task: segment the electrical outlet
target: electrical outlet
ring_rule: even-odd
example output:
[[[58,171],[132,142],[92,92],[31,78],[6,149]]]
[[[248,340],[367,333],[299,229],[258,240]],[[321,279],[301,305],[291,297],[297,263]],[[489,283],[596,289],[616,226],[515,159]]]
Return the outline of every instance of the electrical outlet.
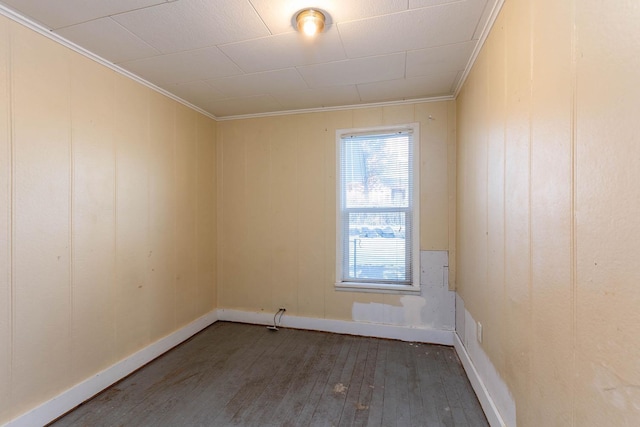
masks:
[[[280,307],[279,310],[284,311],[282,312],[286,311],[286,308],[282,307]]]
[[[479,343],[482,343],[483,337],[483,331],[482,324],[479,322],[477,322],[477,339]]]

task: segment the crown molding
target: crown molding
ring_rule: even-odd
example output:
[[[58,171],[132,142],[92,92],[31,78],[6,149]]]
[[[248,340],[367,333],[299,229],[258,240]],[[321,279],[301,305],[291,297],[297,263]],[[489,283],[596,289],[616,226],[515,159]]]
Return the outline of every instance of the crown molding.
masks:
[[[505,0],[499,0],[495,3],[483,30],[479,40],[465,68],[461,77],[458,81],[456,88],[455,87],[453,98],[456,99],[477,59],[478,56],[498,16],[501,9],[504,4]]]
[[[4,5],[0,4],[0,15],[4,16],[36,32],[41,35],[62,45],[106,67],[139,83],[208,117],[215,120],[218,120],[214,115],[163,89],[92,52],[68,40],[49,29],[11,9]]]
[[[458,82],[452,95],[403,100],[340,106],[278,111],[218,117],[164,89],[163,89],[94,53],[68,40],[42,25],[26,17],[6,6],[0,4],[0,14],[36,32],[41,35],[62,45],[108,68],[145,86],[216,121],[226,121],[244,119],[333,111],[349,110],[433,102],[447,101],[456,99],[468,76],[492,28],[505,0],[498,0],[494,5],[480,38]]]
[[[215,120],[222,121],[266,117],[288,115],[302,114],[322,112],[360,109],[413,104],[429,102],[437,102],[453,100],[456,98],[452,95],[448,95],[444,96],[412,99],[408,100],[392,101],[373,103],[328,107],[321,107],[305,109],[277,111],[242,115],[218,117]]]

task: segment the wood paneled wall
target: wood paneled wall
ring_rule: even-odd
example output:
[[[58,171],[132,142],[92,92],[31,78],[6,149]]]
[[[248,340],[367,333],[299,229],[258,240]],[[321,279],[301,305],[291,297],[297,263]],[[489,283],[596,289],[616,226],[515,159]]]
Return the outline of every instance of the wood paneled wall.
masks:
[[[452,192],[455,185],[455,110],[453,101],[434,102],[224,121],[218,123],[219,271],[219,307],[273,314],[279,307],[287,307],[287,314],[320,318],[353,320],[354,304],[369,304],[376,312],[373,317],[379,322],[429,327],[430,315],[420,311],[425,305],[425,295],[412,297],[390,294],[336,291],[336,130],[418,122],[420,127],[420,250],[452,250],[455,199]],[[402,315],[390,320],[389,313],[399,308]]]
[[[640,198],[638,194],[640,146],[637,113],[640,109],[640,87],[637,82],[640,65],[640,10],[637,1],[604,2],[600,1],[507,0],[457,100],[458,138],[458,203],[457,208],[458,290],[472,316],[484,325],[482,346],[515,398],[518,426],[569,426],[636,425],[640,419],[640,289],[637,256],[640,252]]]
[[[216,307],[215,264],[216,260],[215,121],[204,116],[5,18],[0,21],[0,423],[10,420],[208,312]]]

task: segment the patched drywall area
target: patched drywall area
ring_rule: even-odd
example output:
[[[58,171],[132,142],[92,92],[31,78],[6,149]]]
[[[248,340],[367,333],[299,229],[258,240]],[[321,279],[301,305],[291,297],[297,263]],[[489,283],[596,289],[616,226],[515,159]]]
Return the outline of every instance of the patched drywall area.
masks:
[[[420,257],[421,279],[421,291],[419,295],[403,295],[398,297],[397,304],[391,304],[372,302],[366,303],[354,302],[352,309],[353,321],[364,322],[452,331],[455,327],[455,292],[448,290],[448,251],[421,251]]]

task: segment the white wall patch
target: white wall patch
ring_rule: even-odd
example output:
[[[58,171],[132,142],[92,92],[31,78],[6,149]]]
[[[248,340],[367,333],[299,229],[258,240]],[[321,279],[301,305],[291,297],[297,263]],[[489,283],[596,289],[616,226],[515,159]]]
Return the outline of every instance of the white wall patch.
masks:
[[[448,251],[421,251],[420,263],[421,271],[421,286],[420,295],[405,295],[400,298],[401,306],[377,303],[354,303],[352,307],[352,317],[354,321],[442,330],[451,331],[455,330],[455,292],[448,290]]]

